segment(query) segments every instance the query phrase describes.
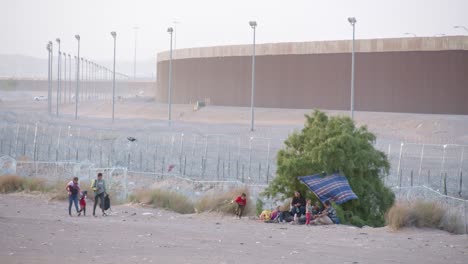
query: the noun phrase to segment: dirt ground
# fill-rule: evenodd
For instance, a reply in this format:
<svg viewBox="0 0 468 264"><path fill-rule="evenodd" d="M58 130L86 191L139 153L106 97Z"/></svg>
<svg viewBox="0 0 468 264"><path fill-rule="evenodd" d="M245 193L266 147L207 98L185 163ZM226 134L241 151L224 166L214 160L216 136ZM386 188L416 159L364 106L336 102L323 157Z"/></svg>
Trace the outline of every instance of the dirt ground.
<svg viewBox="0 0 468 264"><path fill-rule="evenodd" d="M143 208L137 205L122 205L113 207L109 216L91 217L90 200L88 204L88 215L84 217L68 217L67 212L67 202L49 201L45 195L16 194L2 194L0 198L0 264L13 263L468 263L468 235L453 235L439 230L407 229L395 232L385 228L359 228L341 225L329 226L298 226L287 224L268 224L246 218L238 220L230 216L223 216L215 214L181 215L163 210Z"/></svg>

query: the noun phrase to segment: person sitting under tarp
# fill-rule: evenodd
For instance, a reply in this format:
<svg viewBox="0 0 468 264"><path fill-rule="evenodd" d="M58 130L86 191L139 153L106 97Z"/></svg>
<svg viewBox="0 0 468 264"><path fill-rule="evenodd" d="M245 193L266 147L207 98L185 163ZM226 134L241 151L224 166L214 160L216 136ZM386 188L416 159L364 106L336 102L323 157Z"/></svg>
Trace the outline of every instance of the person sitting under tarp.
<svg viewBox="0 0 468 264"><path fill-rule="evenodd" d="M317 218L310 223L315 224L322 224L326 225L333 224L339 224L339 219L337 216L336 210L332 207L330 201L328 200L324 202L325 209L316 217Z"/></svg>
<svg viewBox="0 0 468 264"><path fill-rule="evenodd" d="M299 192L300 191L295 191L294 197L292 198L290 214L294 216L295 214L298 218L302 215L305 215L306 207L305 209L306 204L306 200L305 199Z"/></svg>

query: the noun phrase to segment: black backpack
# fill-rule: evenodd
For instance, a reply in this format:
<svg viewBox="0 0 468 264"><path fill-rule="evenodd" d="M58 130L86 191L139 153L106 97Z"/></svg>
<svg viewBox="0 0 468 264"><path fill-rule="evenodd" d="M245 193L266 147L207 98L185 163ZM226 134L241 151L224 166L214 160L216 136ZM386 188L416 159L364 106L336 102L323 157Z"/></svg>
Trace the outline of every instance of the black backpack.
<svg viewBox="0 0 468 264"><path fill-rule="evenodd" d="M110 198L108 194L106 194L104 198L104 208L102 208L100 209L106 210L110 209L111 205L110 204Z"/></svg>

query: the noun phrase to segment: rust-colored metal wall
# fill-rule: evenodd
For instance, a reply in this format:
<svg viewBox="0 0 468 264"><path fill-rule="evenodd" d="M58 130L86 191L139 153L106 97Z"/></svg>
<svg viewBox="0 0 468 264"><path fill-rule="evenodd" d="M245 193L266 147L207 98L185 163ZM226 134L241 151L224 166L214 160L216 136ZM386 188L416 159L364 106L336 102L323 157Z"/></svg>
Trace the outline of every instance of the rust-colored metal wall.
<svg viewBox="0 0 468 264"><path fill-rule="evenodd" d="M362 111L408 112L419 113L456 114L468 115L468 50L444 50L442 51L416 51L368 52L356 53L355 110ZM325 53L323 54L265 55L256 57L256 83L255 106L260 107L291 108L311 109L315 108L341 110L350 108L351 53ZM250 106L251 82L251 56L227 56L223 57L173 59L173 103L189 103L207 98L215 105L236 106ZM168 74L168 60L158 61L158 82L156 96L158 101L167 102Z"/></svg>

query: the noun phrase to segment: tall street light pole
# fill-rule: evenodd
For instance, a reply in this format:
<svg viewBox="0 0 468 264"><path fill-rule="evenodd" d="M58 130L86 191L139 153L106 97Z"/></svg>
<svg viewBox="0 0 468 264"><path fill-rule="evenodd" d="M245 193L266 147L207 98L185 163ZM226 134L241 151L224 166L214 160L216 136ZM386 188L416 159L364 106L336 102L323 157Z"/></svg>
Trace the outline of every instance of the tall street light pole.
<svg viewBox="0 0 468 264"><path fill-rule="evenodd" d="M80 37L79 35L75 35L76 40L77 38L78 48L77 56L76 73L76 80L75 99L75 120L77 120L78 116L78 104L79 90L80 72Z"/></svg>
<svg viewBox="0 0 468 264"><path fill-rule="evenodd" d="M52 87L52 60L53 52L52 47L53 49L53 44L50 40L47 45L48 55L48 110L49 116L51 113L51 105Z"/></svg>
<svg viewBox="0 0 468 264"><path fill-rule="evenodd" d="M116 32L112 31L111 34L114 40L114 50L113 67L113 87L112 110L112 122L114 122L114 118L115 102L115 70L116 52Z"/></svg>
<svg viewBox="0 0 468 264"><path fill-rule="evenodd" d="M60 38L56 38L56 42L58 43L58 68L57 85L57 97L56 114L58 118L59 112L59 106L60 88L60 82L61 74L60 70L61 58Z"/></svg>
<svg viewBox="0 0 468 264"><path fill-rule="evenodd" d="M133 78L135 81L136 77L136 62L137 46L137 39L138 31L139 27L135 26L134 28L133 26L134 32L135 41L134 44L134 61Z"/></svg>
<svg viewBox="0 0 468 264"><path fill-rule="evenodd" d="M83 58L79 58L81 61L81 80L83 80L83 88L85 88L84 75L84 60ZM85 93L80 93L81 99L82 101L83 99L83 94ZM83 90L84 92L84 89Z"/></svg>
<svg viewBox="0 0 468 264"><path fill-rule="evenodd" d="M68 92L68 103L70 103L71 93L72 78L71 77L71 54L68 54L69 60L68 59L69 63L69 75Z"/></svg>
<svg viewBox="0 0 468 264"><path fill-rule="evenodd" d="M171 103L172 105L171 99L172 81L172 54L173 28L171 27L170 26L167 30L167 31L170 35L170 49L169 68L169 78L168 97L168 115L169 125L171 121Z"/></svg>
<svg viewBox="0 0 468 264"><path fill-rule="evenodd" d="M249 24L253 30L253 36L252 55L252 80L251 99L251 126L250 131L254 131L254 105L255 85L255 40L256 28L257 24L256 21L250 21Z"/></svg>
<svg viewBox="0 0 468 264"><path fill-rule="evenodd" d="M354 120L354 103L355 75L355 24L357 21L355 17L350 17L349 16L348 21L352 26L353 30L352 41L352 57L351 76L351 104L350 102L351 108L351 119Z"/></svg>
<svg viewBox="0 0 468 264"><path fill-rule="evenodd" d="M64 86L64 96L63 100L65 104L66 103L67 89L68 84L67 79L67 55L66 53L62 53L64 54L64 81L65 79ZM62 100L62 95L61 97L61 102Z"/></svg>

